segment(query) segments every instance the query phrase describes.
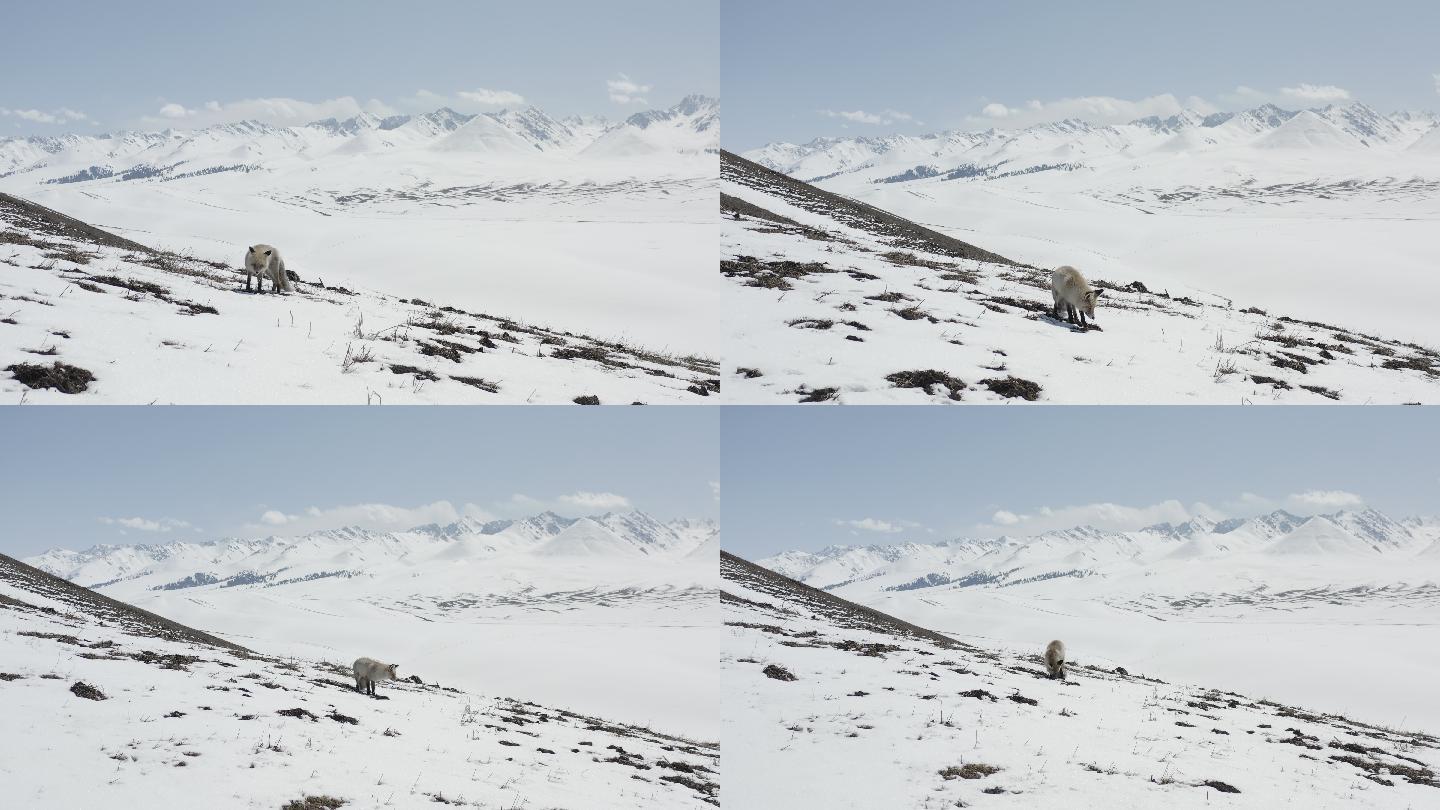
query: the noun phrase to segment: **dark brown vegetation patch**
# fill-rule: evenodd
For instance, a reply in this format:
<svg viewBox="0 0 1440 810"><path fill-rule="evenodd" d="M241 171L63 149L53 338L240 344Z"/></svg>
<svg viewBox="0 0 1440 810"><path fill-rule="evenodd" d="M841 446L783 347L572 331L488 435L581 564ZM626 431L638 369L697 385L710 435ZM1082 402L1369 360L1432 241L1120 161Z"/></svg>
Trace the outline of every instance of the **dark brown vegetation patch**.
<svg viewBox="0 0 1440 810"><path fill-rule="evenodd" d="M975 780L990 776L1003 769L999 767L982 763L968 763L961 766L949 766L939 771L939 775L947 781L957 779Z"/></svg>
<svg viewBox="0 0 1440 810"><path fill-rule="evenodd" d="M86 391L89 384L96 379L92 373L85 369L56 361L50 366L37 364L21 363L8 366L5 370L11 373L15 379L32 389L53 389L65 394L77 394Z"/></svg>
<svg viewBox="0 0 1440 810"><path fill-rule="evenodd" d="M880 255L887 261L895 265L921 267L933 269L951 269L955 267L953 263L930 260L919 257L913 253L902 251L891 251Z"/></svg>
<svg viewBox="0 0 1440 810"><path fill-rule="evenodd" d="M836 399L838 396L839 389L831 387L808 390L799 390L795 393L803 394L799 402L806 403L824 402Z"/></svg>
<svg viewBox="0 0 1440 810"><path fill-rule="evenodd" d="M804 329L827 330L834 326L835 321L827 319L819 319L805 318L803 319L796 319L788 321L786 325L796 328Z"/></svg>
<svg viewBox="0 0 1440 810"><path fill-rule="evenodd" d="M772 679L789 682L797 680L796 676L784 667L776 664L769 664L763 670L763 674Z"/></svg>
<svg viewBox="0 0 1440 810"><path fill-rule="evenodd" d="M794 289L790 282L813 274L836 273L835 269L827 267L822 263L802 263L788 260L772 261L763 261L751 256L738 256L735 261L721 260L721 274L728 278L743 278L745 286L769 289L788 290Z"/></svg>
<svg viewBox="0 0 1440 810"><path fill-rule="evenodd" d="M878 301L886 303L895 303L900 301L911 300L911 297L896 291L887 291L883 293L865 297L865 300L869 300Z"/></svg>
<svg viewBox="0 0 1440 810"><path fill-rule="evenodd" d="M345 800L329 796L306 796L300 799L292 800L281 807L281 810L334 810L346 804Z"/></svg>
<svg viewBox="0 0 1440 810"><path fill-rule="evenodd" d="M86 699L97 701L106 700L107 696L99 689L83 682L77 681L71 686L69 691L79 697Z"/></svg>
<svg viewBox="0 0 1440 810"><path fill-rule="evenodd" d="M907 320L917 320L926 319L935 324L936 320L929 313L921 309L917 306L909 306L909 307L890 309L889 312Z"/></svg>
<svg viewBox="0 0 1440 810"><path fill-rule="evenodd" d="M1277 390L1289 390L1292 386L1286 381L1262 375L1251 375L1251 380L1257 384L1269 384Z"/></svg>
<svg viewBox="0 0 1440 810"><path fill-rule="evenodd" d="M980 380L981 384L987 387L991 392L1006 398L1018 398L1028 401L1034 401L1038 399L1042 390L1041 386L1035 382L1012 376L1008 376L1002 379L994 378Z"/></svg>
<svg viewBox="0 0 1440 810"><path fill-rule="evenodd" d="M927 395L936 395L935 386L944 386L947 390L948 398L960 402L965 386L964 382L941 371L930 369L923 370L901 371L887 375L885 379L898 388L919 388L924 390Z"/></svg>
<svg viewBox="0 0 1440 810"><path fill-rule="evenodd" d="M411 374L421 380L434 381L440 379L434 372L414 366L399 364L392 364L389 369L396 374Z"/></svg>
<svg viewBox="0 0 1440 810"><path fill-rule="evenodd" d="M498 383L488 381L482 378L465 376L451 376L452 380L481 389L490 393L498 393L499 387Z"/></svg>
<svg viewBox="0 0 1440 810"><path fill-rule="evenodd" d="M575 397L572 401L578 405L600 405L601 401L597 395L584 395Z"/></svg>

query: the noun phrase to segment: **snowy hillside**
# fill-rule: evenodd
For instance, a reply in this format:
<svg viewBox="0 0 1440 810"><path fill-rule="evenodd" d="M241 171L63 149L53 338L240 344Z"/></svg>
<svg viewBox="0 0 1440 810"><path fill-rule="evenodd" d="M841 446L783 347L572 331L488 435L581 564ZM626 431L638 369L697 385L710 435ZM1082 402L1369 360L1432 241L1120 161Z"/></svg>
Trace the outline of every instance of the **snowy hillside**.
<svg viewBox="0 0 1440 810"><path fill-rule="evenodd" d="M940 544L909 543L882 547L833 547L817 552L788 551L759 563L812 586L947 633L1011 643L1042 636L1059 636L1087 651L1087 660L1138 666L1167 679L1183 679L1309 705L1329 705L1386 724L1440 728L1440 708L1428 699L1430 673L1440 660L1430 641L1440 627L1440 527L1423 520L1396 521L1372 509L1301 518L1283 511L1217 523L1202 519L1120 533L1080 527L1023 537L963 538ZM1295 664L1323 650L1324 664L1297 675ZM1384 689L1354 689L1354 684L1384 682Z"/></svg>
<svg viewBox="0 0 1440 810"><path fill-rule="evenodd" d="M1432 272L1437 255L1431 235L1440 217L1440 117L1430 113L1382 114L1361 103L1295 112L1268 105L1242 112L1203 115L1190 111L1164 119L1152 117L1113 127L1068 120L1016 130L954 131L925 136L821 139L805 145L773 144L743 154L752 161L1038 266L1074 265L1102 278L1141 279L1148 287L1208 300L1221 296L1265 309L1412 341L1433 342L1433 321L1427 301L1437 292Z"/></svg>
<svg viewBox="0 0 1440 810"><path fill-rule="evenodd" d="M1140 808L1236 807L1415 808L1433 805L1439 789L1440 739L1432 734L1373 725L1362 715L1341 716L1342 702L1299 708L1282 693L1265 698L1210 687L1130 661L1104 661L1066 635L1070 663L1067 681L1047 680L1039 654L1053 634L1042 632L1005 644L989 638L991 616L960 615L944 635L819 591L727 554L722 560L722 595L728 632L720 663L725 676L723 746L727 752L725 802L748 808L927 808L1025 806ZM1352 692L1386 688L1384 672L1347 685ZM1311 665L1291 665L1297 679Z"/></svg>
<svg viewBox="0 0 1440 810"><path fill-rule="evenodd" d="M257 241L277 245L301 276L484 311L685 353L706 351L713 341L704 319L716 287L706 246L714 240L719 106L715 99L692 95L673 107L639 113L623 122L553 117L535 108L472 116L445 109L413 117L334 119L282 128L248 120L196 130L0 139L0 190L30 199L144 244L232 265Z"/></svg>
<svg viewBox="0 0 1440 810"><path fill-rule="evenodd" d="M95 547L84 551L56 549L26 560L43 570L130 603L259 649L312 658L341 658L356 646L374 649L383 660L407 661L448 683L479 690L498 689L515 696L581 711L625 717L674 732L713 738L719 710L709 701L696 701L696 690L714 687L716 557L695 551L718 541L718 528L710 521L660 522L640 512L573 519L546 513L526 519L429 525L395 533L344 527L292 537L231 538L209 542Z"/></svg>
<svg viewBox="0 0 1440 810"><path fill-rule="evenodd" d="M493 688L465 691L435 681L424 665L401 666L402 681L379 684L375 699L357 693L347 664L371 648L357 648L324 660L274 655L257 643L252 651L71 585L0 554L0 698L4 701L7 733L0 742L0 773L9 806L33 808L190 806L262 808L405 807L553 807L668 808L715 805L718 791L718 746L669 736L615 718L601 719L506 697Z"/></svg>
<svg viewBox="0 0 1440 810"><path fill-rule="evenodd" d="M754 404L808 402L875 404L1024 401L1124 404L1327 403L1408 403L1440 400L1440 355L1435 344L1401 341L1384 329L1369 332L1348 321L1322 322L1306 309L1264 309L1247 300L1165 285L1149 272L1114 276L1091 268L1088 277L1102 291L1095 328L1083 333L1052 317L1049 271L994 252L991 243L967 243L889 211L787 177L727 152L722 154L721 272L728 279L724 382L726 402Z"/></svg>
<svg viewBox="0 0 1440 810"><path fill-rule="evenodd" d="M569 403L595 396L600 404L651 403L704 403L718 388L718 371L714 361L584 335L456 306L453 298L415 299L337 283L347 276L319 276L292 259L287 266L302 276L295 295L247 295L237 253L228 262L157 250L20 199L0 194L0 402L242 404ZM406 294L407 281L390 284Z"/></svg>

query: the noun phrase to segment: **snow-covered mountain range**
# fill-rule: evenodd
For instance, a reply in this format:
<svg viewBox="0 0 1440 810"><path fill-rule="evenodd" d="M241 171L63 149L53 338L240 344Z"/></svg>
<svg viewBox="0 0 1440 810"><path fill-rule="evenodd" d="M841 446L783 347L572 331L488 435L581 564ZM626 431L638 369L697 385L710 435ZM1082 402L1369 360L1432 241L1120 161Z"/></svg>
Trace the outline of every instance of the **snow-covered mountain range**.
<svg viewBox="0 0 1440 810"><path fill-rule="evenodd" d="M343 659L361 648L385 660L405 661L458 685L506 689L508 694L657 724L678 732L713 736L718 712L712 701L695 701L696 690L715 686L718 526L711 520L662 521L634 511L573 518L544 513L517 520L482 521L466 518L452 524L419 526L403 531L376 531L353 527L312 532L294 537L259 537L48 551L27 560L37 568L154 612L267 652ZM578 671L591 676L577 684Z"/></svg>
<svg viewBox="0 0 1440 810"><path fill-rule="evenodd" d="M1059 577L1103 576L1149 568L1155 571L1177 563L1192 573L1201 566L1228 566L1263 559L1314 561L1342 567L1341 559L1360 562L1395 561L1404 569L1415 560L1434 560L1433 576L1440 576L1440 523L1422 518L1393 519L1372 508L1301 517L1282 510L1256 516L1215 521L1200 516L1181 524L1162 523L1131 531L1106 531L1084 526L1019 537L961 538L938 544L908 543L874 546L832 546L816 552L786 551L758 561L761 565L816 587L831 589L865 580L868 588L896 591L942 587L1009 587L1026 583L1042 589Z"/></svg>
<svg viewBox="0 0 1440 810"><path fill-rule="evenodd" d="M0 138L0 177L35 184L114 182L164 182L217 173L277 170L295 162L311 162L330 156L356 160L423 149L484 163L541 157L550 159L651 157L664 154L714 154L718 152L719 104L716 99L693 94L670 108L637 113L617 123L590 117L556 118L535 107L482 114L463 114L447 107L423 114L380 117L364 112L346 120L325 119L298 126L276 126L253 120L215 125L196 130L126 131L96 135L77 134Z"/></svg>
<svg viewBox="0 0 1440 810"><path fill-rule="evenodd" d="M1026 173L1072 171L1095 164L1125 164L1134 169L1172 157L1218 153L1232 160L1242 154L1238 149L1256 148L1255 158L1283 159L1278 150L1342 150L1388 156L1401 166L1407 157L1440 155L1440 114L1404 111L1385 116L1359 101L1348 105L1286 111L1270 103L1245 111L1202 114L1190 109L1166 118L1151 116L1120 125L1095 125L1076 119L1040 124L1018 130L949 131L917 136L904 135L816 139L806 144L774 143L742 153L746 157L773 169L810 182L856 173L875 183L904 183L931 178L989 180Z"/></svg>
<svg viewBox="0 0 1440 810"><path fill-rule="evenodd" d="M127 588L170 589L218 584L259 587L329 576L381 576L387 566L400 565L410 568L427 563L490 558L512 554L628 560L677 560L704 553L719 531L715 521L686 519L663 522L639 511L570 518L547 511L527 518L482 521L467 517L450 524L427 524L404 531L378 531L352 526L313 532L296 537L227 538L204 542L94 546L86 550L54 549L26 559L28 564L88 587L108 587L127 581ZM173 581L166 578L178 575L190 578Z"/></svg>

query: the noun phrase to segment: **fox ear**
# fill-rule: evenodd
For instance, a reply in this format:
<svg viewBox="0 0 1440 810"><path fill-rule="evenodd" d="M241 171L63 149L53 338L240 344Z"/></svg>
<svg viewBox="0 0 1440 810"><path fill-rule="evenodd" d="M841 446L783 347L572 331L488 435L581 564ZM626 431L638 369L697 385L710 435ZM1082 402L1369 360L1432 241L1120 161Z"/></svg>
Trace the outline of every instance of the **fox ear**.
<svg viewBox="0 0 1440 810"><path fill-rule="evenodd" d="M1103 290L1095 290L1094 293L1094 297L1097 298L1101 296L1105 290L1101 289Z"/></svg>
<svg viewBox="0 0 1440 810"><path fill-rule="evenodd" d="M263 253L266 255L271 255L272 251L271 250L267 250Z"/></svg>

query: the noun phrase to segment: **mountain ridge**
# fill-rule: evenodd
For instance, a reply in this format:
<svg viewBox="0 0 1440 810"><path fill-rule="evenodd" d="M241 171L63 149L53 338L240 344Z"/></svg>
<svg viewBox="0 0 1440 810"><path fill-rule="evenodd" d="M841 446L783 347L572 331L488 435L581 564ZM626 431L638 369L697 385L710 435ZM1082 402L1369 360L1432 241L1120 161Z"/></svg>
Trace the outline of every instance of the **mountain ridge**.
<svg viewBox="0 0 1440 810"><path fill-rule="evenodd" d="M843 137L821 136L804 143L772 142L739 154L766 167L812 183L878 166L886 155L941 158L989 149L986 157L990 163L1026 154L1017 146L1027 140L1036 141L1035 154L1027 158L1032 164L1043 159L1038 153L1083 145L1087 140L1113 138L1114 153L1121 154L1128 150L1167 151L1183 145L1190 149L1217 148L1246 139L1262 139L1299 119L1331 135L1324 145L1348 148L1406 150L1440 128L1440 114L1405 111L1385 115L1358 101L1343 105L1287 110L1268 103L1247 110L1206 114L1190 109L1163 118L1155 115L1138 118L1122 124L1096 125L1077 119L1041 123L1016 129L952 129L917 135L888 135ZM1281 138L1288 145L1301 147L1289 138ZM955 168L935 166L937 173Z"/></svg>
<svg viewBox="0 0 1440 810"><path fill-rule="evenodd" d="M361 570L365 564L389 559L414 564L427 559L482 559L509 554L592 554L597 557L683 559L719 535L715 520L686 518L663 522L637 509L627 512L568 518L549 511L518 519L480 521L466 516L448 524L425 523L405 530L378 530L349 526L312 531L288 538L275 535L130 545L101 544L82 550L54 548L26 558L26 563L61 578L99 587L139 578L175 575L174 579L150 584L151 590L188 582L184 587L209 585L241 578L236 584L253 584L301 576ZM583 529L589 538L566 538L566 533Z"/></svg>
<svg viewBox="0 0 1440 810"><path fill-rule="evenodd" d="M182 179L195 171L236 171L238 166L267 166L280 159L309 161L328 156L348 156L406 150L476 151L476 142L492 141L490 154L514 156L520 154L558 158L586 153L602 157L632 157L670 152L706 153L718 150L718 98L692 94L671 107L644 111L615 124L596 117L555 118L534 106L471 115L445 107L421 114L380 117L365 111L346 119L328 118L285 127L250 119L187 130L169 128L158 131L121 130L93 135L67 132L59 135L0 137L0 178L33 179L40 185L114 181ZM590 148L624 139L627 149ZM669 127L665 136L641 135L646 130Z"/></svg>
<svg viewBox="0 0 1440 810"><path fill-rule="evenodd" d="M960 570L944 573L928 569L920 579L934 575L929 585L948 585L960 575L999 574L1028 555L1040 559L1021 563L1020 568L1038 567L1040 575L1066 569L1059 561L1075 554L1091 554L1107 544L1153 562L1168 559L1187 542L1185 558L1218 561L1240 553L1287 554L1353 554L1400 559L1425 553L1440 539L1440 532L1423 518L1393 519L1375 509L1367 508L1300 517L1283 510L1216 522L1200 516L1177 526L1163 522L1133 530L1100 530L1087 525L1047 531L1028 536L958 537L936 543L909 542L858 546L833 545L814 552L790 549L758 559L757 564L820 587L839 587L864 578L915 573L926 568L954 566ZM1051 557L1040 557L1041 549L1052 549ZM843 571L848 575L836 580L836 571Z"/></svg>

